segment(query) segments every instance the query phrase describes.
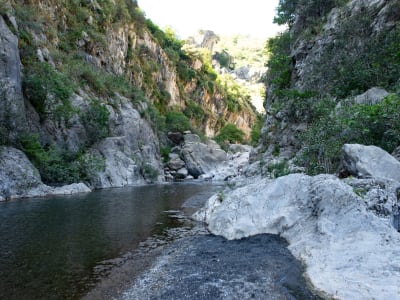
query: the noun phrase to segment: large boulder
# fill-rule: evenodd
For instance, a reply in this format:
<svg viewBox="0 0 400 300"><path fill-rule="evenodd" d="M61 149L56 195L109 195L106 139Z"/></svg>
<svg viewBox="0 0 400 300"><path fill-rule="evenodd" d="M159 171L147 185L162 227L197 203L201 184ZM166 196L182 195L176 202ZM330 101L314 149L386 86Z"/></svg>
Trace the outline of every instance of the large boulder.
<svg viewBox="0 0 400 300"><path fill-rule="evenodd" d="M163 170L160 157L158 139L148 122L140 117L140 113L135 109L132 103L129 99L120 96L115 99L114 107L108 106L110 114L110 129L112 137L106 138L93 146L93 152L98 156L104 159L105 166L104 170L93 175L91 179L92 185L97 188L120 187L129 185L142 184L149 182L159 182L164 180Z"/></svg>
<svg viewBox="0 0 400 300"><path fill-rule="evenodd" d="M61 195L78 193L89 192L92 190L83 183L77 183L60 187L51 187L44 184L41 180L39 172L32 164L23 152L17 149L10 147L0 147L0 201L8 200L16 198L33 197L51 195Z"/></svg>
<svg viewBox="0 0 400 300"><path fill-rule="evenodd" d="M381 148L374 146L366 146L358 144L345 144L342 149L343 155L342 163L345 170L352 175L361 178L380 178L394 180L400 182L400 162Z"/></svg>
<svg viewBox="0 0 400 300"><path fill-rule="evenodd" d="M279 234L289 242L289 250L305 264L307 277L317 291L328 298L349 299L397 299L400 294L400 236L387 218L382 218L368 211L361 197L356 194L351 187L332 175L321 175L314 177L298 174L292 174L275 180L257 179L251 184L232 191L226 191L210 198L206 206L195 215L196 219L207 222L209 230L213 233L232 240L263 233Z"/></svg>
<svg viewBox="0 0 400 300"><path fill-rule="evenodd" d="M32 164L23 152L11 147L0 147L0 196L4 199L9 199L28 196L30 190L35 189L39 195L45 195L50 189L42 183L39 172Z"/></svg>
<svg viewBox="0 0 400 300"><path fill-rule="evenodd" d="M192 134L186 134L184 138L185 138L185 142L183 146L181 151L181 155L186 165L188 171L194 178L198 178L202 174L208 173L215 169L220 165L227 160L227 156L226 152L222 150L218 144L213 141L210 141L206 144L201 142L199 136Z"/></svg>

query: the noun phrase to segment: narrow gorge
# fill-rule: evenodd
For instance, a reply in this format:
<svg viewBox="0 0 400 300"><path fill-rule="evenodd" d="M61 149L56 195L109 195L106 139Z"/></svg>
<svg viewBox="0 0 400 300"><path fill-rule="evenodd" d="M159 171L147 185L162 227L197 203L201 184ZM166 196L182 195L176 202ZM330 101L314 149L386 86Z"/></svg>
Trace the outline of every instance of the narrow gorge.
<svg viewBox="0 0 400 300"><path fill-rule="evenodd" d="M182 40L170 27L162 29L141 10L140 2L132 0L0 0L0 218L0 270L0 298L19 299L88 299L400 299L400 4L396 0L278 0L273 22L281 26L281 31L271 38L261 39L246 35L223 36L207 27Z"/></svg>

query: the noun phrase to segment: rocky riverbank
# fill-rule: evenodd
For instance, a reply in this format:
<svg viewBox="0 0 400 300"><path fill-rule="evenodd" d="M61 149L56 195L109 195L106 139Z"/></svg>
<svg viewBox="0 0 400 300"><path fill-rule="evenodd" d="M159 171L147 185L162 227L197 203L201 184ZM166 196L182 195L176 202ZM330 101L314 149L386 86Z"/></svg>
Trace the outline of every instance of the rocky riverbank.
<svg viewBox="0 0 400 300"><path fill-rule="evenodd" d="M223 236L229 240L240 239L265 233L278 234L289 242L288 248L293 255L304 263L306 267L305 275L320 294L327 298L350 299L397 299L400 294L400 237L398 230L400 182L398 176L400 172L400 163L393 157L378 147L357 145L343 146L343 174L353 175L344 179L325 174L312 177L302 174L293 174L273 180L262 178L254 178L252 183L233 190L226 190L223 195L216 195L210 198L205 208L198 212L194 217L207 223L210 231L214 234Z"/></svg>
<svg viewBox="0 0 400 300"><path fill-rule="evenodd" d="M224 238L209 234L201 223L194 224L181 214L179 220L184 226L169 230L163 238L154 237L144 242L138 252L120 259L119 265L113 269L84 299L235 299L263 299L267 296L271 299L320 299L307 288L307 283L303 276L304 269L300 262L291 255L287 248L287 242L275 235L265 234L239 240L229 241ZM198 197L194 201L190 201L184 205L186 209L193 204L197 206L200 202Z"/></svg>

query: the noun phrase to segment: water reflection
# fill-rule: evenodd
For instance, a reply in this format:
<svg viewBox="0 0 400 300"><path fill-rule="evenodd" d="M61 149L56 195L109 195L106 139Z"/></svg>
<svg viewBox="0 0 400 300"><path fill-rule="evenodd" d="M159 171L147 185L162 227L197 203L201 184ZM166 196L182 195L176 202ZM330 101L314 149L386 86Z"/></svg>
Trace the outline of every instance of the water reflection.
<svg viewBox="0 0 400 300"><path fill-rule="evenodd" d="M88 194L60 197L27 199L0 204L0 299L71 299L79 297L93 278L92 271L96 264L103 260L117 257L134 248L141 241L150 236L157 223L162 223L166 226L173 226L163 210L179 209L185 200L199 193L211 192L217 188L216 186L200 184L175 184L173 185L157 185L96 191Z"/></svg>

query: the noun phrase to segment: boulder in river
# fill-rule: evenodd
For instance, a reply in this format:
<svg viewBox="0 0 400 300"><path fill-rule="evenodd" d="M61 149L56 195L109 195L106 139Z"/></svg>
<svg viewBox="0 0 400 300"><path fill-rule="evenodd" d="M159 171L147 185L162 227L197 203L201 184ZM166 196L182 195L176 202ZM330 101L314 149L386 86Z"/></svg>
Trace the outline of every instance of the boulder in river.
<svg viewBox="0 0 400 300"><path fill-rule="evenodd" d="M221 235L228 239L238 239L263 233L279 234L289 242L289 249L295 257L303 261L306 267L306 276L318 292L323 296L342 299L397 299L400 294L400 235L393 226L390 218L382 217L370 212L362 197L349 185L332 175L320 175L313 177L302 174L291 174L274 180L262 178L254 179L252 184L212 196L205 207L193 216L198 220L205 221L213 234Z"/></svg>

